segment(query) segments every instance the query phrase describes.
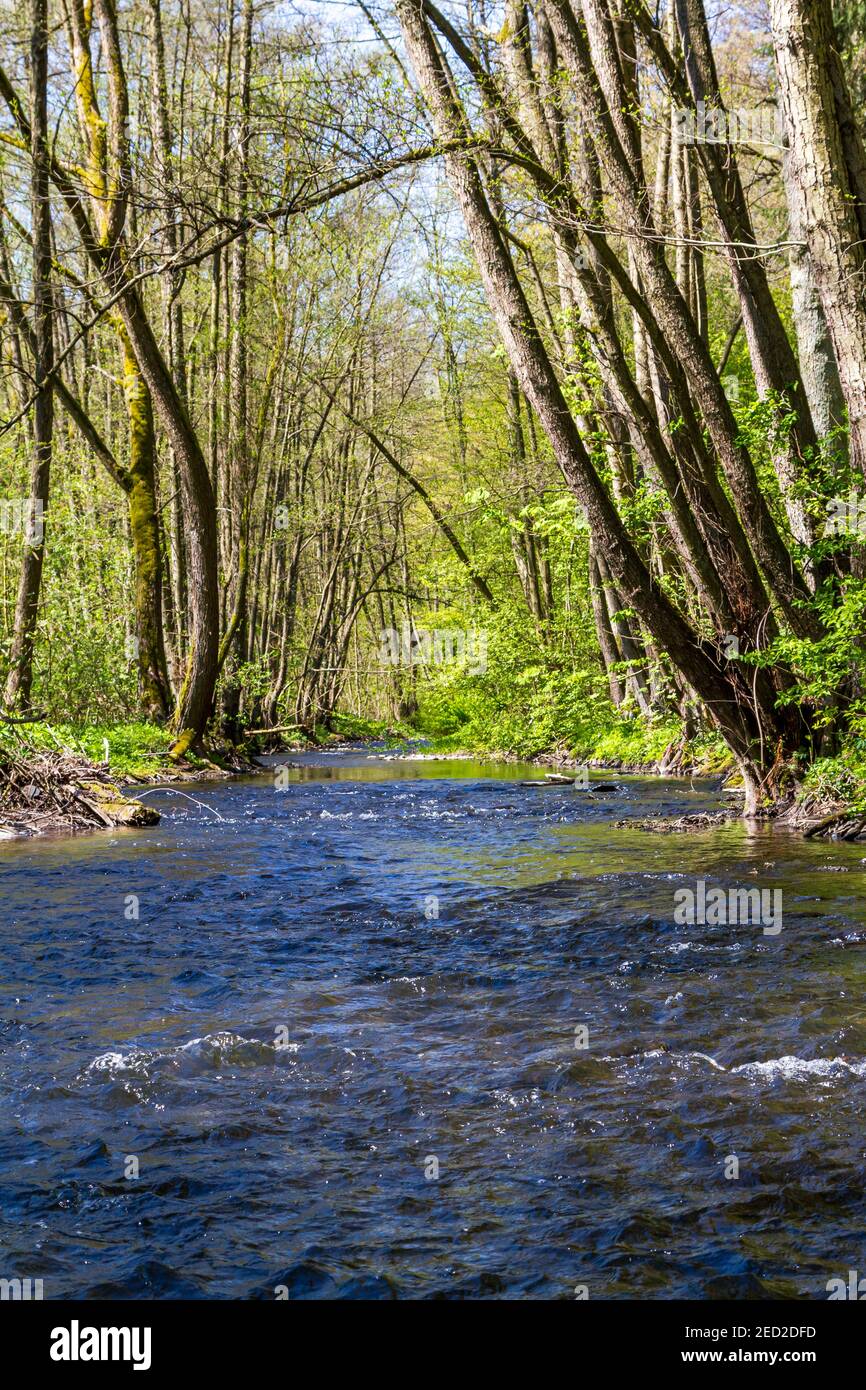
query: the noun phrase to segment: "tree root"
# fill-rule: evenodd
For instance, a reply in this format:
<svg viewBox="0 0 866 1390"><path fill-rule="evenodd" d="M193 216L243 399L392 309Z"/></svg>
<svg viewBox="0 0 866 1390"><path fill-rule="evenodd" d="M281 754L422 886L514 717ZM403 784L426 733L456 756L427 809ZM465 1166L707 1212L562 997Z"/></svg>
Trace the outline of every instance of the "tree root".
<svg viewBox="0 0 866 1390"><path fill-rule="evenodd" d="M854 840L861 834L866 824L866 813L862 814L848 807L825 816L803 831L804 839L813 839L824 835L831 830L835 830L833 837L845 840Z"/></svg>

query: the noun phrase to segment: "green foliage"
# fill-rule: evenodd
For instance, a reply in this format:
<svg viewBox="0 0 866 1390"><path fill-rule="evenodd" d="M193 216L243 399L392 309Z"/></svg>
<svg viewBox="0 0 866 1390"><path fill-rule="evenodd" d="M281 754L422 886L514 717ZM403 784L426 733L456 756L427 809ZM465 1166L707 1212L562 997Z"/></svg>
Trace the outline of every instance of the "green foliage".
<svg viewBox="0 0 866 1390"><path fill-rule="evenodd" d="M644 764L658 761L670 744L678 741L681 735L681 725L679 720L671 719L652 725L638 719L624 720L615 718L608 727L589 732L588 739L573 749L579 756L611 763Z"/></svg>
<svg viewBox="0 0 866 1390"><path fill-rule="evenodd" d="M840 802L854 809L866 810L866 737L855 735L847 739L837 756L817 758L807 770L803 784L803 795L833 802Z"/></svg>
<svg viewBox="0 0 866 1390"><path fill-rule="evenodd" d="M46 524L46 558L36 640L32 702L34 708L75 725L131 719L137 711L137 673L128 648L133 591L125 500L119 489L106 487L92 462L78 447L56 448L55 481ZM23 547L20 536L0 536L6 573L4 622L0 636L0 667L5 669L11 638L16 575ZM26 471L21 453L10 446L0 452L0 496L27 495Z"/></svg>
<svg viewBox="0 0 866 1390"><path fill-rule="evenodd" d="M845 687L852 689L852 701L848 709L847 722L852 729L866 718L866 697L855 693L858 686L862 690L866 670L863 647L864 615L866 611L866 581L850 579L843 584L834 578L822 586L816 597L816 606L826 630L825 636L815 642L787 634L780 635L763 653L746 657L759 666L785 661L796 674L791 687L780 696L780 703L809 704L815 708L818 727L822 722L822 705L830 712L830 701Z"/></svg>
<svg viewBox="0 0 866 1390"><path fill-rule="evenodd" d="M151 776L158 772L171 744L171 738L165 729L144 722L87 726L59 723L42 722L23 725L0 724L0 758L4 750L19 757L35 752L64 750L83 755L95 763L105 762L107 745L109 767L118 776Z"/></svg>
<svg viewBox="0 0 866 1390"><path fill-rule="evenodd" d="M346 713L337 712L329 722L329 731L322 731L325 738L330 734L354 741L383 741L388 744L397 745L413 734L410 725L368 718Z"/></svg>
<svg viewBox="0 0 866 1390"><path fill-rule="evenodd" d="M575 742L611 710L602 688L605 684L588 640L581 644L584 650L569 651L546 642L530 616L515 603L486 616L483 632L486 643L486 670L470 673L464 665L450 664L428 668L419 684L419 712L413 723L419 732L438 739L451 736L462 746L481 751L497 750L530 757L564 740ZM465 620L466 628L474 628L480 616L475 614L474 622Z"/></svg>
<svg viewBox="0 0 866 1390"><path fill-rule="evenodd" d="M130 724L90 726L82 730L61 725L55 730L61 738L75 739L90 758L98 761L105 756L105 742L108 742L108 759L112 770L120 774L151 775L158 769L161 761L167 754L173 740L165 729L149 723L139 722Z"/></svg>

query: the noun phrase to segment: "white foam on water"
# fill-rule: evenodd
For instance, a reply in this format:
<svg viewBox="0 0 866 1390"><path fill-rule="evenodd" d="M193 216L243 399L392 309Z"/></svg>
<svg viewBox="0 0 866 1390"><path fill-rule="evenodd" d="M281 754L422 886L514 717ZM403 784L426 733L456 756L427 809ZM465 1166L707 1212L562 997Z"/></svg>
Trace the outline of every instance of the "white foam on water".
<svg viewBox="0 0 866 1390"><path fill-rule="evenodd" d="M733 1073L753 1077L757 1079L772 1079L778 1075L786 1079L804 1080L813 1077L832 1077L847 1074L858 1076L866 1076L866 1060L837 1057L829 1059L802 1059L795 1056L785 1056L763 1062L753 1062L730 1068Z"/></svg>
<svg viewBox="0 0 866 1390"><path fill-rule="evenodd" d="M717 952L730 951L734 952L742 950L742 943L738 942L723 944L712 944L686 941L684 942L676 942L666 945L663 949L668 952L677 954L685 950L692 950L698 952Z"/></svg>
<svg viewBox="0 0 866 1390"><path fill-rule="evenodd" d="M154 1063L176 1061L187 1055L206 1058L216 1063L232 1062L240 1050L253 1050L254 1054L265 1052L298 1052L300 1044L291 1042L277 1049L274 1043L257 1039L250 1039L229 1031L220 1031L191 1039L174 1047L151 1049L133 1048L127 1052L110 1050L97 1056L85 1068L86 1073L106 1072L111 1075L146 1072Z"/></svg>
<svg viewBox="0 0 866 1390"><path fill-rule="evenodd" d="M694 1063L703 1063L720 1072L757 1081L826 1079L837 1079L846 1075L866 1077L866 1059L843 1057L806 1059L788 1055L763 1061L754 1061L726 1067L710 1055L698 1051L675 1052L663 1047L656 1047L627 1057L607 1056L600 1060L613 1063L620 1062L650 1061L665 1057L678 1067Z"/></svg>

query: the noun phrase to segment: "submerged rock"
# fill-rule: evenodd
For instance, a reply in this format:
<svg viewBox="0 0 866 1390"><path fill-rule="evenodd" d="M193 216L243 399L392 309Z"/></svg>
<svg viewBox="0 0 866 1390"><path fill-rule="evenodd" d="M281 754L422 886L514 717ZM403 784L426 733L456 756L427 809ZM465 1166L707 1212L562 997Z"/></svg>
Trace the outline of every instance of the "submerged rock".
<svg viewBox="0 0 866 1390"><path fill-rule="evenodd" d="M159 812L137 800L127 797L113 784L98 782L83 782L80 787L78 799L88 805L102 818L114 827L121 826L139 827L157 824L160 820Z"/></svg>

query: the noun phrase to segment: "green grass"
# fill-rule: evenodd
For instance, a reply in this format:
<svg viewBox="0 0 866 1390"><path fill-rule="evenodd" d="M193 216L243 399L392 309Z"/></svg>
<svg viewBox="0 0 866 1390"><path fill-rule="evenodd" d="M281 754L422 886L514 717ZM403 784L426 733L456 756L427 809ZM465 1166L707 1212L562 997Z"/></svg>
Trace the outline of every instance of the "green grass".
<svg viewBox="0 0 866 1390"><path fill-rule="evenodd" d="M108 760L112 772L117 776L150 776L159 771L171 745L172 737L165 728L143 722L113 725L80 727L48 721L18 726L0 725L0 748L25 757L31 752L68 750L98 763L105 762L107 742Z"/></svg>
<svg viewBox="0 0 866 1390"><path fill-rule="evenodd" d="M104 763L107 755L111 771L117 778L153 776L171 767L167 756L173 740L167 728L143 722L81 726L50 721L22 725L0 725L0 758L4 749L20 757L32 752L67 750L97 763ZM379 720L369 720L350 715L336 715L330 730L318 729L317 734L325 745L337 735L341 738L382 740L395 746L414 735L410 726ZM312 746L301 736L295 740L285 739L285 745L300 748ZM207 765L189 752L184 761L192 766ZM221 764L219 741L210 751L213 762Z"/></svg>
<svg viewBox="0 0 866 1390"><path fill-rule="evenodd" d="M672 742L676 742L681 737L681 727L678 720L668 721L662 724L651 725L635 720L620 720L600 732L592 732L578 740L573 750L577 756L591 760L643 764L657 761Z"/></svg>
<svg viewBox="0 0 866 1390"><path fill-rule="evenodd" d="M431 739L431 750L439 753L458 751L481 754L501 753L528 758L558 749L566 751L576 760L643 765L659 761L668 746L681 738L681 726L677 718L650 726L637 719L615 721L599 729L583 726L552 741L541 734L534 740L530 731L522 735L517 747L504 747L489 736L478 738L470 724L456 732ZM707 774L733 769L733 759L721 739L703 736L690 743L688 751L689 759L696 769Z"/></svg>

